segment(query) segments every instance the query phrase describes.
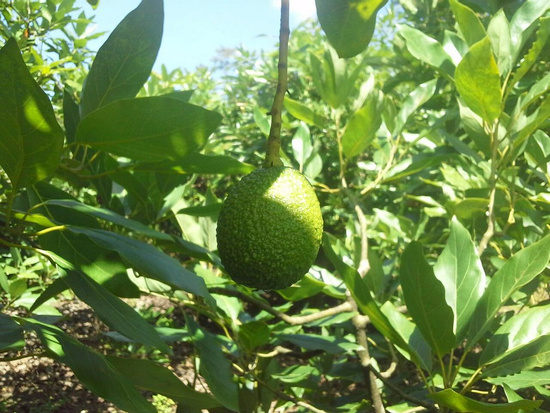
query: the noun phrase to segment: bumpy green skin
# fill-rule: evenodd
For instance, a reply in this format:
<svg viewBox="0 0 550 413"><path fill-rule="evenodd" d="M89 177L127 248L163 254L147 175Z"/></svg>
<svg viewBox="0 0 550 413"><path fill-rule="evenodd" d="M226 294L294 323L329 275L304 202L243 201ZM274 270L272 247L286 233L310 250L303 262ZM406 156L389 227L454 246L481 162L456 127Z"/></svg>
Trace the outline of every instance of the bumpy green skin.
<svg viewBox="0 0 550 413"><path fill-rule="evenodd" d="M305 177L299 172L290 168L281 166L257 170L246 176L231 189L221 209L218 221L217 231L218 251L223 264L228 274L238 283L251 287L264 290L282 289L288 287L299 280L307 273L317 256L322 237L323 223L319 202L313 189Z"/></svg>

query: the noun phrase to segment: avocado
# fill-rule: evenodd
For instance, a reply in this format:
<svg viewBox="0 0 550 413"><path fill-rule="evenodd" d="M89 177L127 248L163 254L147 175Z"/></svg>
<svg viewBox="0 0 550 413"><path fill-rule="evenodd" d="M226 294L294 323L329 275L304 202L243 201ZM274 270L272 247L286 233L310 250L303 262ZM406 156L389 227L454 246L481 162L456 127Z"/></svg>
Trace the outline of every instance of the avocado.
<svg viewBox="0 0 550 413"><path fill-rule="evenodd" d="M314 190L306 178L297 170L282 165L255 170L232 187L221 209L217 225L218 252L225 269L234 281L240 284L258 289L269 290L286 288L301 279L308 271L316 259L321 242L323 227L323 221L319 203Z"/></svg>

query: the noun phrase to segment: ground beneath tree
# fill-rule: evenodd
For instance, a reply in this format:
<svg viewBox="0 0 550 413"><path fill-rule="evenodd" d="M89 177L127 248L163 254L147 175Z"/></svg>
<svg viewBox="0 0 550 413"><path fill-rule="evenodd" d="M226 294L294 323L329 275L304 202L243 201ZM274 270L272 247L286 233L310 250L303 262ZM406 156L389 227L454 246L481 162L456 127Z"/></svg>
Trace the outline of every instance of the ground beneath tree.
<svg viewBox="0 0 550 413"><path fill-rule="evenodd" d="M42 349L38 338L28 335L27 344L22 351L6 353L0 357L0 413L90 413L123 412L82 386L71 370L67 366L45 357L27 357L3 363L2 358L13 358L40 353ZM60 300L56 306L64 316L56 325L81 342L103 353L120 355L112 342L102 334L110 329L100 322L89 307L80 300ZM176 343L173 347L174 355L169 366L182 381L189 383L194 377L190 345L186 343ZM138 308L145 308L162 313L172 303L159 297L144 297L132 303ZM175 408L167 400L162 407L162 413L175 412Z"/></svg>

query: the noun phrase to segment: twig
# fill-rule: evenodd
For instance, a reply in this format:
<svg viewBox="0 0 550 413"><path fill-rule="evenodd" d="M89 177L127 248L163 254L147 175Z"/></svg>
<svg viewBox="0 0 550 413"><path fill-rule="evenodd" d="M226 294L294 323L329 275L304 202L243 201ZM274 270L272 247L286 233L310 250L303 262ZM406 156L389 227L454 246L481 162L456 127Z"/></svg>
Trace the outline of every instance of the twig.
<svg viewBox="0 0 550 413"><path fill-rule="evenodd" d="M287 86L288 43L290 34L289 23L289 0L281 0L281 20L280 25L279 48L278 77L278 81L277 88L270 113L272 117L269 136L267 141L264 167L283 165L279 155L281 144L280 136L282 124L282 112Z"/></svg>
<svg viewBox="0 0 550 413"><path fill-rule="evenodd" d="M367 227L368 223L366 218L360 206L356 203L355 209L358 219L360 225L361 245L361 253L360 262L358 266L357 270L361 277L364 278L370 269L370 265L368 255L368 246Z"/></svg>
<svg viewBox="0 0 550 413"><path fill-rule="evenodd" d="M366 368L388 388L403 398L403 399L413 403L426 409L432 412L439 412L435 405L416 398L411 396L404 392L396 385L391 382L387 379L379 372L376 369L372 364L367 364L369 365L363 366Z"/></svg>
<svg viewBox="0 0 550 413"><path fill-rule="evenodd" d="M368 342L366 332L367 321L362 315L357 315L352 318L352 322L356 330L356 342L363 348L357 352L362 366L366 368L371 365L371 360L368 348ZM385 409L382 400L381 395L376 383L376 377L369 368L367 372L373 406L375 413L385 413ZM350 295L348 301L353 307L357 308L357 304Z"/></svg>
<svg viewBox="0 0 550 413"><path fill-rule="evenodd" d="M352 305L348 302L345 302L337 306L333 307L307 315L301 316L291 316L275 309L262 301L236 290L216 287L209 289L211 293L226 295L235 297L254 305L291 325L301 325L345 312L349 312L353 311Z"/></svg>

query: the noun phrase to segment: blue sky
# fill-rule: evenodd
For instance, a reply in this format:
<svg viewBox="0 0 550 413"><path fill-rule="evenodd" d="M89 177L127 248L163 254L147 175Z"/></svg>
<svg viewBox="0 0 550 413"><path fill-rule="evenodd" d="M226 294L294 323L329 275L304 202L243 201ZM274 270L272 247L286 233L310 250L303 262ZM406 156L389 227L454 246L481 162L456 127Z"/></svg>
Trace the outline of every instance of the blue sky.
<svg viewBox="0 0 550 413"><path fill-rule="evenodd" d="M278 0L165 0L165 22L163 39L155 67L157 71L161 64L165 64L169 70L179 67L192 71L198 65L209 65L219 48L231 48L241 45L249 49L260 50L272 50L278 42L280 14L280 4ZM88 15L95 15L96 32L111 32L125 15L139 5L140 0L101 0L97 9L93 10L84 0L77 0L76 6L82 6ZM291 0L291 29L306 18L315 16L314 0ZM108 36L103 36L100 40L93 43L94 48L99 48Z"/></svg>

